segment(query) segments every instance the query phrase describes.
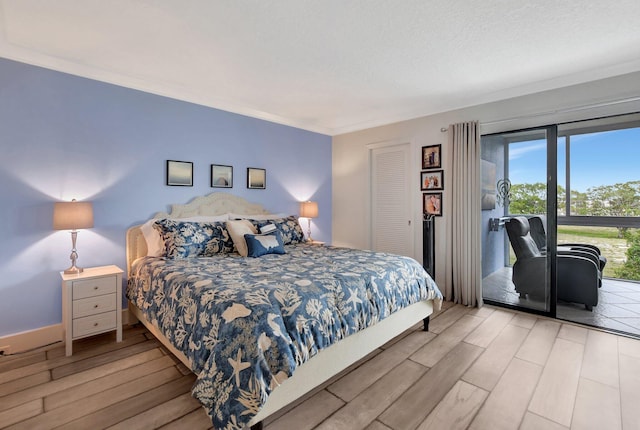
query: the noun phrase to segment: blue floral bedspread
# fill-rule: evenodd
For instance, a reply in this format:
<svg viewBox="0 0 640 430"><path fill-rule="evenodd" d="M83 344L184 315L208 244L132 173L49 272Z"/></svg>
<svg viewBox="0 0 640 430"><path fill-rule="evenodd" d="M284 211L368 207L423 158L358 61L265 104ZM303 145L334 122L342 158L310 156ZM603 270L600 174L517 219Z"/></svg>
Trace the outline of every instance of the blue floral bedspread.
<svg viewBox="0 0 640 430"><path fill-rule="evenodd" d="M272 390L293 374L296 367L336 341L374 324L400 309L421 300L434 299L438 302L443 298L434 282L415 260L401 256L349 249L301 244L286 246L286 255L266 255L259 258L242 258L236 253L185 259L146 257L135 261L128 281L127 296L164 335L189 359L192 371L198 376L191 393L206 407L215 429L241 429L259 410Z"/></svg>

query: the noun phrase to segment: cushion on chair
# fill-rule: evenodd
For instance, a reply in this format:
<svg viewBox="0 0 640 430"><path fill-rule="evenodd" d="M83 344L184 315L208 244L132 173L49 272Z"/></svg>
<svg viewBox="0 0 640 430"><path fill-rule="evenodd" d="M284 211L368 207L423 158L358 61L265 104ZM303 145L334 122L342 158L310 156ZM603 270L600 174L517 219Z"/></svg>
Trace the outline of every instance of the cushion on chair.
<svg viewBox="0 0 640 430"><path fill-rule="evenodd" d="M542 219L538 216L528 217L528 220L530 229L530 233L540 251L543 252L546 250L546 233L544 223Z"/></svg>

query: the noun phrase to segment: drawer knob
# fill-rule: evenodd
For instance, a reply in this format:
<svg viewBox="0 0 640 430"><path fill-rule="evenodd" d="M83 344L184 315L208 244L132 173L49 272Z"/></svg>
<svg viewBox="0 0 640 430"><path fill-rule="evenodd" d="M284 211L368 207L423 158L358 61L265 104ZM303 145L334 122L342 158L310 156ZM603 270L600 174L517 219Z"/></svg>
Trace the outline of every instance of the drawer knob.
<svg viewBox="0 0 640 430"><path fill-rule="evenodd" d="M98 304L96 304L95 303L94 308L98 308Z"/></svg>
<svg viewBox="0 0 640 430"><path fill-rule="evenodd" d="M93 290L94 288L94 290L98 290L99 287L98 286L94 286Z"/></svg>
<svg viewBox="0 0 640 430"><path fill-rule="evenodd" d="M94 324L94 327L97 327L98 325L98 324L96 321Z"/></svg>

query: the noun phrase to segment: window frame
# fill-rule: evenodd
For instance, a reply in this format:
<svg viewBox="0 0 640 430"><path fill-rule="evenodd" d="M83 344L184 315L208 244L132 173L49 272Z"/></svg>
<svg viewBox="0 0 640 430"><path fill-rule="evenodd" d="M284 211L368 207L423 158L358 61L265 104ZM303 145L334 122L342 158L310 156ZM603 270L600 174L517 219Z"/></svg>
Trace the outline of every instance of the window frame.
<svg viewBox="0 0 640 430"><path fill-rule="evenodd" d="M563 183L565 190L565 205L564 207L565 215L557 215L558 225L586 225L600 227L607 227L640 228L640 217L608 216L584 215L572 215L571 212L571 136L626 129L631 128L640 128L640 113L632 113L623 115L563 123L558 125L558 138L562 137L565 138L565 177ZM560 177L557 182L560 183Z"/></svg>

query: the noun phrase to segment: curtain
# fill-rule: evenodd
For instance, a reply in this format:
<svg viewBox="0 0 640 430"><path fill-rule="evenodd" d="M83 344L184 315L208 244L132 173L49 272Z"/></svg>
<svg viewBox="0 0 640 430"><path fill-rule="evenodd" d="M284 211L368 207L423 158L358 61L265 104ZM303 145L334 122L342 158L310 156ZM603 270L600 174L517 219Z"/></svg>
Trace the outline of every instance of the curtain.
<svg viewBox="0 0 640 430"><path fill-rule="evenodd" d="M479 125L477 121L449 125L448 131L448 147L451 155L452 189L446 208L450 216L446 231L447 240L446 249L446 278L445 293L446 299L468 306L482 306L481 279L481 254L480 231L481 223L480 200L480 142Z"/></svg>

